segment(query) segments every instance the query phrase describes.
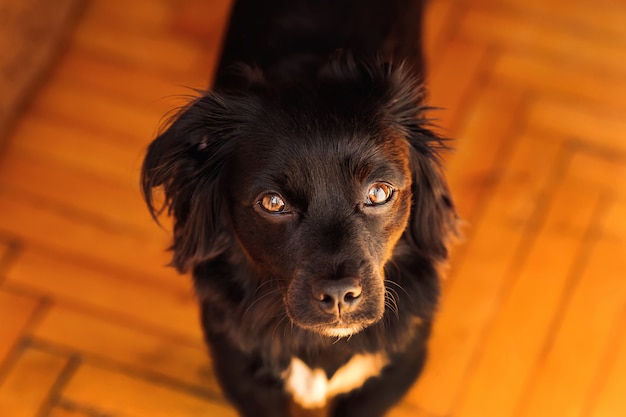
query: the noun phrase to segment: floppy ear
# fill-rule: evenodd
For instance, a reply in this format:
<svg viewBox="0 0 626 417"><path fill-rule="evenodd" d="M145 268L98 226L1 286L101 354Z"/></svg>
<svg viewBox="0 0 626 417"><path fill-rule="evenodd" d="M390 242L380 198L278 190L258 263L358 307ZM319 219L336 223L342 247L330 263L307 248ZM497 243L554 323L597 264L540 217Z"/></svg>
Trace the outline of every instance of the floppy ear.
<svg viewBox="0 0 626 417"><path fill-rule="evenodd" d="M173 122L150 144L142 166L141 179L142 191L150 212L155 219L164 211L173 216L174 222L174 241L171 249L174 253L172 263L179 272L185 272L199 262L213 258L225 251L230 241L221 187L221 175L224 164L228 161L232 146L233 138L231 133L235 123L232 119L232 111L229 107L228 100L213 93L208 93L193 101L176 115ZM161 187L165 196L161 206L155 203L155 189Z"/></svg>
<svg viewBox="0 0 626 417"><path fill-rule="evenodd" d="M412 211L406 236L421 254L436 262L445 261L448 256L448 245L452 237L457 235L458 218L440 162L439 151L447 148L445 141L428 128L431 124L424 114L431 109L423 105L425 94L424 87L418 83L419 78L413 76L408 67L402 65L388 69L388 79L390 83L388 112L400 126L410 145L410 162L412 173Z"/></svg>
<svg viewBox="0 0 626 417"><path fill-rule="evenodd" d="M413 178L412 189L412 212L407 232L411 242L417 247L418 251L434 261L445 261L448 257L448 245L452 237L457 235L457 229L458 217L450 194L449 189L438 162L430 155L420 153L419 149L424 143L411 149L411 166ZM412 137L409 142L422 142L429 139L422 137Z"/></svg>

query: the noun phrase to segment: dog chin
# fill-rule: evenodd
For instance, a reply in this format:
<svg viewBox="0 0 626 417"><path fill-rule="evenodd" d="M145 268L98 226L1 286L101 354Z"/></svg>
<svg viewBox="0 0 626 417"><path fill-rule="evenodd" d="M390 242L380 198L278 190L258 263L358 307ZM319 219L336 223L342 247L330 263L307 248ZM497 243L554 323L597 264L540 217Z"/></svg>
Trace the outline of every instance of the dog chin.
<svg viewBox="0 0 626 417"><path fill-rule="evenodd" d="M325 336L332 337L340 338L344 337L348 337L360 332L364 328L361 326L355 326L351 327L332 327L324 328L317 331Z"/></svg>

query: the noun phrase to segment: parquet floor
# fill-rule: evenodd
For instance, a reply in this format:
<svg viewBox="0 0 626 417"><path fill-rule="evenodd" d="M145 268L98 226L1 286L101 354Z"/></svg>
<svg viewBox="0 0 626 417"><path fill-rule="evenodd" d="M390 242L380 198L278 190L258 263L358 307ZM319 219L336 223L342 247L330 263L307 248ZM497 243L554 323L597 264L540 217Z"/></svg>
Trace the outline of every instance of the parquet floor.
<svg viewBox="0 0 626 417"><path fill-rule="evenodd" d="M456 140L456 152L448 157L448 174L461 213L467 222L465 242L457 247L449 274L426 372L401 405L390 414L395 417L617 417L626 415L626 60L626 3L618 0L433 0L429 10L427 37L432 104L447 108L436 115ZM206 84L215 61L229 0L92 0L74 34L68 50L12 134L0 157L0 417L156 417L235 416L217 389L201 339L189 280L165 268L168 233L153 225L139 196L137 176L142 154L167 111L182 103L179 95Z"/></svg>

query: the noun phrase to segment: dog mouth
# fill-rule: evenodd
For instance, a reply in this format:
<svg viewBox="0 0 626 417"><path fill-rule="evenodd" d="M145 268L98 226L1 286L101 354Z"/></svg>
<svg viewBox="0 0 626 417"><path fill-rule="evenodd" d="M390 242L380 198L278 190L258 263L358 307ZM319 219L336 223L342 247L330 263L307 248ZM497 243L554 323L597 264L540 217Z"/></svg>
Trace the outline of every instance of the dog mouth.
<svg viewBox="0 0 626 417"><path fill-rule="evenodd" d="M353 336L379 321L384 313L384 301L380 307L376 301L378 297L372 296L363 301L359 308L354 311L343 312L340 307L335 313L331 313L325 308L321 308L316 304L317 300L308 303L300 304L296 307L292 304L287 304L287 314L293 324L299 327L326 337L340 338Z"/></svg>
<svg viewBox="0 0 626 417"><path fill-rule="evenodd" d="M288 296L286 300L286 313L293 325L323 336L336 338L340 338L353 336L379 321L382 317L384 313L384 302L379 303L377 295L371 294L368 296L362 295L363 299L353 311L346 307L345 311L339 306L335 311L331 311L326 304L319 305L320 300L312 297L304 302L299 298L300 303L289 303Z"/></svg>

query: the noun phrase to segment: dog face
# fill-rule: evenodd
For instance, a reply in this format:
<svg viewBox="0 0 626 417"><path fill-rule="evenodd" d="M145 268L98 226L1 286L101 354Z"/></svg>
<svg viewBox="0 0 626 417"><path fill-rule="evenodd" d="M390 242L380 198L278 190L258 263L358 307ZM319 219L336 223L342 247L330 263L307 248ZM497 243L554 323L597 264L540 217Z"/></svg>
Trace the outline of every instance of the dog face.
<svg viewBox="0 0 626 417"><path fill-rule="evenodd" d="M229 172L229 191L230 213L235 237L251 263L282 284L286 311L294 324L331 336L349 335L379 320L383 316L385 296L383 268L407 225L411 204L411 173L409 165L409 145L397 132L389 131L368 132L358 128L346 128L346 120L336 120L317 113L312 124L307 110L305 120L275 120L271 132L253 134L237 148ZM270 109L275 116L279 110Z"/></svg>
<svg viewBox="0 0 626 417"><path fill-rule="evenodd" d="M174 264L181 272L229 252L246 265L250 282L237 281L242 293L262 294L262 286L277 287L284 312L296 326L327 336L349 336L382 319L387 299L384 269L401 238L429 263L446 258L446 239L453 227L454 212L446 187L435 165L435 147L441 141L424 127L419 91L402 68L342 60L330 63L305 85L274 85L252 71L245 89L207 94L193 102L150 147L143 169L144 191L153 214L152 188L164 186L167 206L174 216Z"/></svg>

